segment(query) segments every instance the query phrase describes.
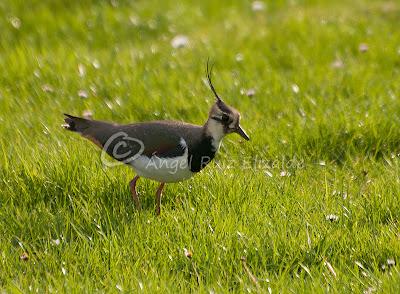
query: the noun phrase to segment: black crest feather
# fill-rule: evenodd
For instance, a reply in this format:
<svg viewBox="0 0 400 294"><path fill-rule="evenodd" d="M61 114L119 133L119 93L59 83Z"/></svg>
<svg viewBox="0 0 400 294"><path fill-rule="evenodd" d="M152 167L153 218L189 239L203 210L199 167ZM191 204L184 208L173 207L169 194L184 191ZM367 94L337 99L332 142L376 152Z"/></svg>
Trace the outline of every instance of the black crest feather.
<svg viewBox="0 0 400 294"><path fill-rule="evenodd" d="M206 66L207 76L208 84L210 88L214 94L218 102L222 100L217 93L212 83L212 71L214 64L211 64L211 68L209 64L210 63L208 58L207 63L207 68Z"/></svg>

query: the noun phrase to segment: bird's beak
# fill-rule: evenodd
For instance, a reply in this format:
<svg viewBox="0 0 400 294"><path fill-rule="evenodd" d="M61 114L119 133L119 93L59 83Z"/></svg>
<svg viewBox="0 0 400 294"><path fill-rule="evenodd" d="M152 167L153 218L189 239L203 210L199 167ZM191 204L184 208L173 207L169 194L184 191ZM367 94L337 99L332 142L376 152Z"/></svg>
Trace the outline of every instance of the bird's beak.
<svg viewBox="0 0 400 294"><path fill-rule="evenodd" d="M250 139L248 135L246 133L242 128L240 125L239 125L235 131L238 134L246 140L249 141Z"/></svg>

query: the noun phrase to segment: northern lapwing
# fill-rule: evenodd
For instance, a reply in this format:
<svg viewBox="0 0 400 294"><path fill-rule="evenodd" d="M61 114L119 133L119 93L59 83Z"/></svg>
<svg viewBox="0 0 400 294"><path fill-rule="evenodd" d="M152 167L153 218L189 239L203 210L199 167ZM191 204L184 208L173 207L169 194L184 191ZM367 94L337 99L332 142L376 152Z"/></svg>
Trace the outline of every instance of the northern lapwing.
<svg viewBox="0 0 400 294"><path fill-rule="evenodd" d="M66 114L64 129L77 132L97 145L106 153L115 159L131 166L138 173L130 182L130 189L137 209L141 208L140 201L136 189L137 180L141 177L154 180L160 183L156 193L156 214L160 215L161 196L165 183L179 182L188 179L203 169L214 157L224 136L230 133L236 133L248 141L249 137L239 124L240 114L236 109L224 103L213 86L211 76L212 72L207 63L207 82L216 99L209 112L208 118L204 125L197 125L176 121L156 121L142 122L124 125L88 119Z"/></svg>

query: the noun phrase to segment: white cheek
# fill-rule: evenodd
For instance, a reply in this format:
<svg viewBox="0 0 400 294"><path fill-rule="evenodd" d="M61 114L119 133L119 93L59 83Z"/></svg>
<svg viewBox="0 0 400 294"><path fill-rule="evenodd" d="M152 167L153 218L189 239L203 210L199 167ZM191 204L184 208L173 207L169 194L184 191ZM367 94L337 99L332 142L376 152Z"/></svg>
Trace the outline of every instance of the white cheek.
<svg viewBox="0 0 400 294"><path fill-rule="evenodd" d="M224 133L223 126L219 123L212 120L211 120L208 126L208 132L214 139L218 141L221 140L224 135Z"/></svg>
<svg viewBox="0 0 400 294"><path fill-rule="evenodd" d="M234 122L232 122L229 126L230 130L231 129L235 128L236 123Z"/></svg>
<svg viewBox="0 0 400 294"><path fill-rule="evenodd" d="M207 125L207 132L212 138L212 144L214 151L217 151L219 148L221 141L225 134L224 131L224 127L219 123L211 119Z"/></svg>

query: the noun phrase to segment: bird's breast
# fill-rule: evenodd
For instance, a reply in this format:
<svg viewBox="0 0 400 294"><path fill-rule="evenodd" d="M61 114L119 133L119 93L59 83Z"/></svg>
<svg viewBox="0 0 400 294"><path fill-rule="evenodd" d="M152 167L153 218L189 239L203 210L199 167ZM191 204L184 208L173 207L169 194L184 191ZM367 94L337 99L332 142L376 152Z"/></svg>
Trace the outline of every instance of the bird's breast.
<svg viewBox="0 0 400 294"><path fill-rule="evenodd" d="M192 147L189 151L189 159L188 159L191 172L198 172L204 168L214 158L219 146L216 147L214 143L213 138L207 136L202 139L199 143Z"/></svg>

